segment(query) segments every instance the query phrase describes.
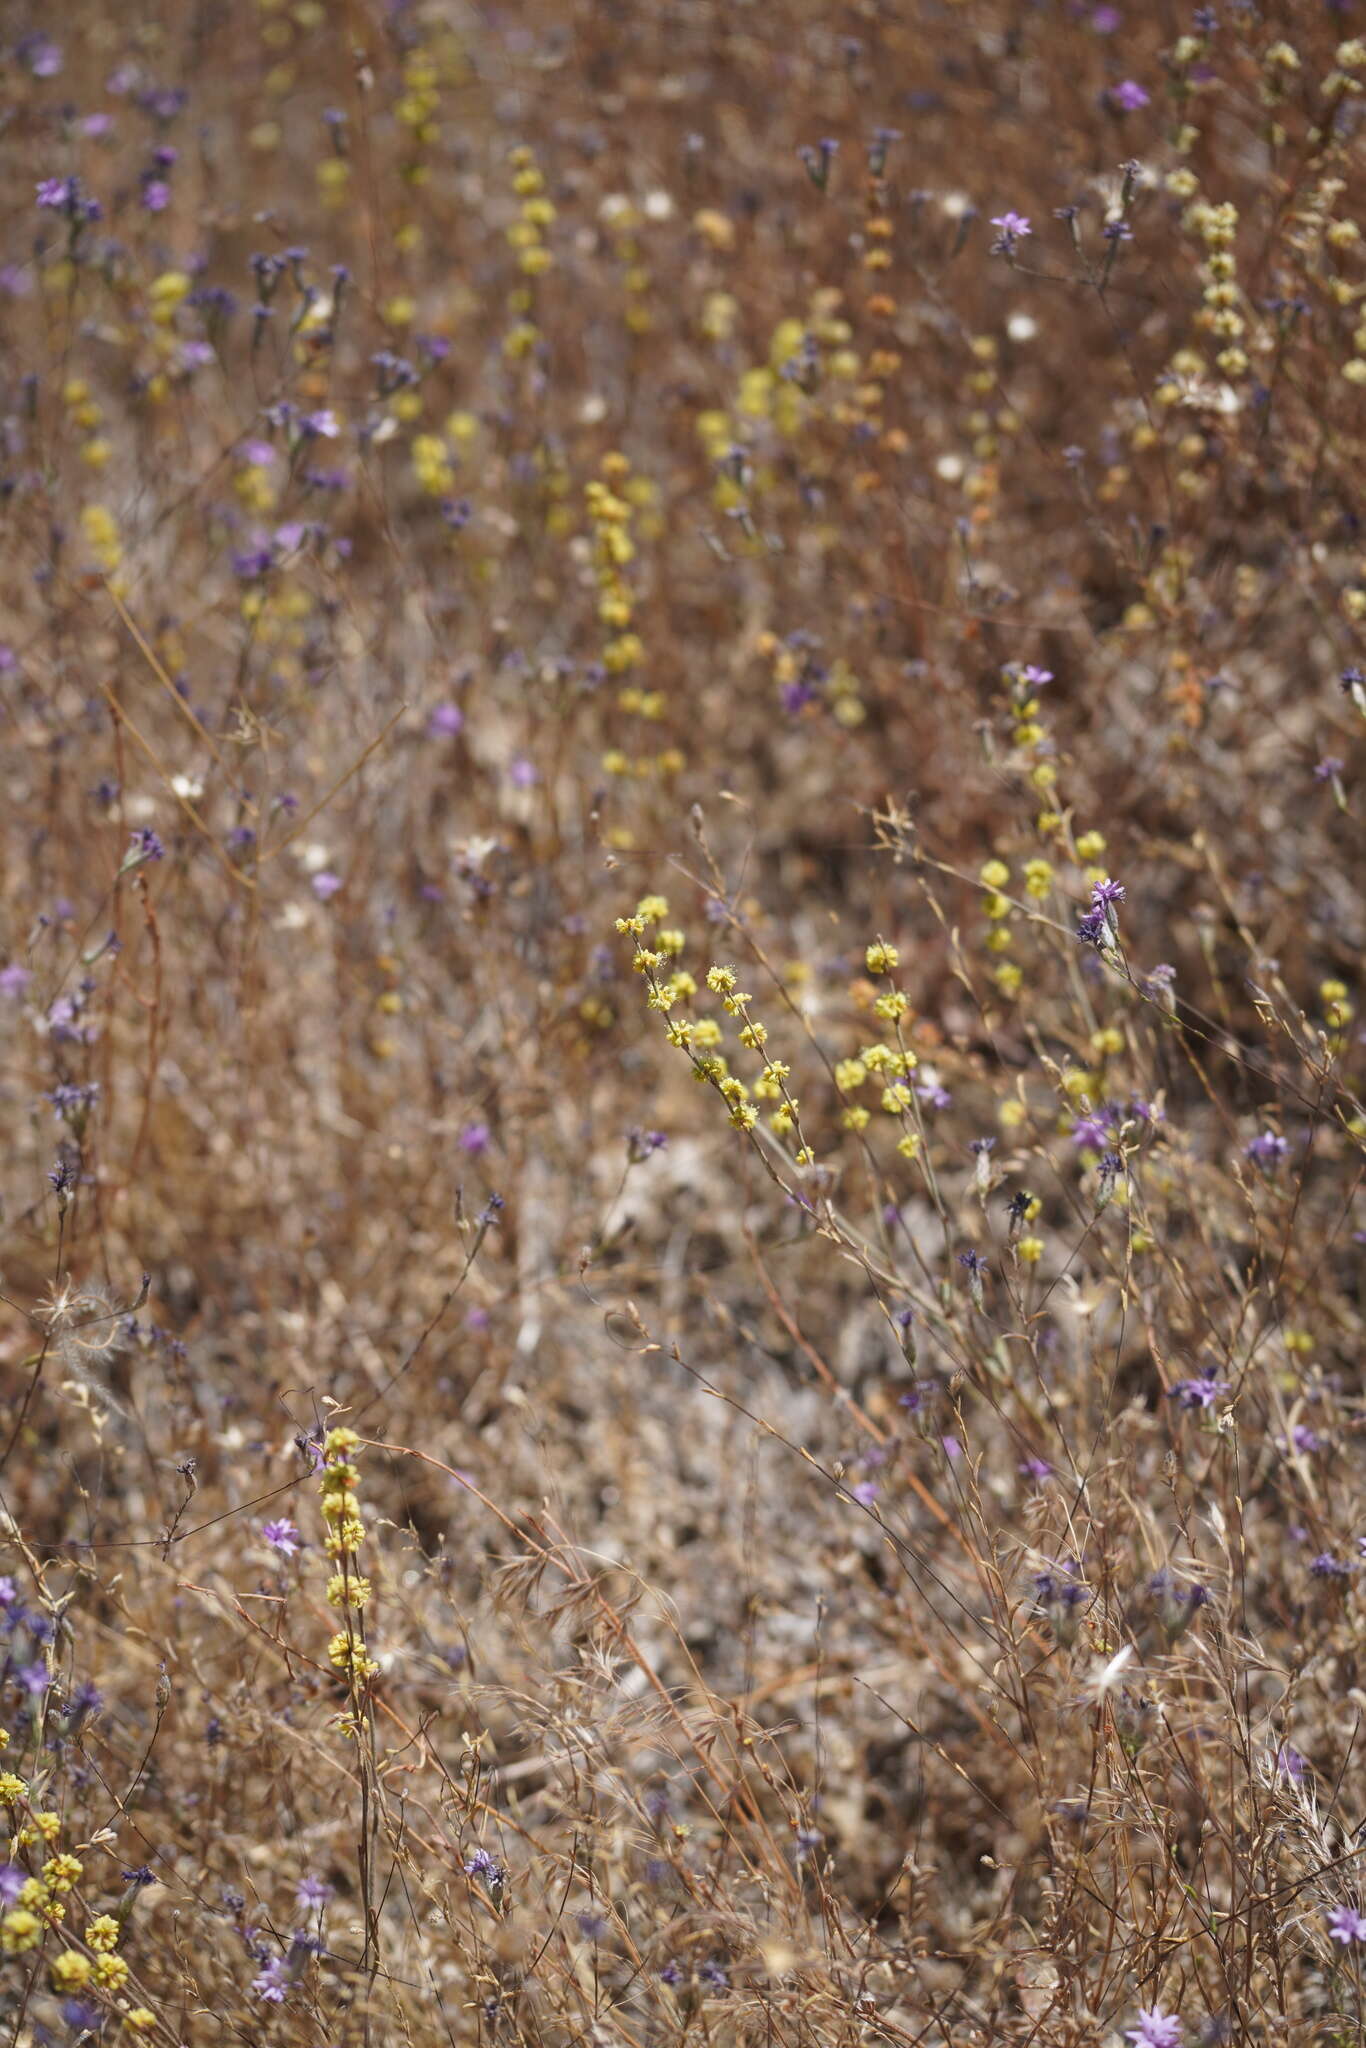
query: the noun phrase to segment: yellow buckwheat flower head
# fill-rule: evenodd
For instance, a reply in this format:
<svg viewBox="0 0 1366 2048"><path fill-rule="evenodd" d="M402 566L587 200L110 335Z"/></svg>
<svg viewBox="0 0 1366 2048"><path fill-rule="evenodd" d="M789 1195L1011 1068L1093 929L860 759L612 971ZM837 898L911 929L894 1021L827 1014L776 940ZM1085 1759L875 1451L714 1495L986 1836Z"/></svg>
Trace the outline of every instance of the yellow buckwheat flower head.
<svg viewBox="0 0 1366 2048"><path fill-rule="evenodd" d="M116 1947L119 1935L118 1922L109 1914L101 1914L88 1923L85 1933L86 1946L99 1953L110 1952Z"/></svg>
<svg viewBox="0 0 1366 2048"><path fill-rule="evenodd" d="M43 1869L43 1876L51 1890L56 1893L69 1892L80 1879L83 1873L83 1866L76 1857L68 1853L62 1853L48 1860Z"/></svg>
<svg viewBox="0 0 1366 2048"><path fill-rule="evenodd" d="M0 1950L9 1955L25 1953L35 1948L42 1937L42 1923L36 1914L20 1906L7 1914L0 1921Z"/></svg>
<svg viewBox="0 0 1366 2048"><path fill-rule="evenodd" d="M50 1973L53 1990L61 1996L83 1989L89 1983L94 1966L89 1958L75 1950L65 1950L53 1959Z"/></svg>
<svg viewBox="0 0 1366 2048"><path fill-rule="evenodd" d="M882 942L878 942L867 946L865 957L869 973L879 974L890 973L899 963L899 953L896 947Z"/></svg>

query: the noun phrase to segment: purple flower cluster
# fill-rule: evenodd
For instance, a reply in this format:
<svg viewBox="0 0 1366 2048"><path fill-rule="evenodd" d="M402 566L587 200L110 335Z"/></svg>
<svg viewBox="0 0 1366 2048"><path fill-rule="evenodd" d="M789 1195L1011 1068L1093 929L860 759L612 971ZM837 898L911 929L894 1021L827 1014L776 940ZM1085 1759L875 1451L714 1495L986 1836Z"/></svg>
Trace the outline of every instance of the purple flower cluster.
<svg viewBox="0 0 1366 2048"><path fill-rule="evenodd" d="M1139 2009L1137 2026L1126 2031L1126 2039L1137 2048L1180 2048L1184 2038L1182 2022L1178 2016L1166 2013L1158 2006Z"/></svg>
<svg viewBox="0 0 1366 2048"><path fill-rule="evenodd" d="M1117 906L1126 899L1124 885L1107 878L1094 885L1090 909L1078 922L1075 935L1079 941L1102 950L1113 949L1118 943Z"/></svg>
<svg viewBox="0 0 1366 2048"><path fill-rule="evenodd" d="M1228 1391L1230 1382L1216 1378L1208 1367L1198 1375L1175 1383L1168 1393L1185 1410L1205 1411L1213 1407L1221 1395Z"/></svg>

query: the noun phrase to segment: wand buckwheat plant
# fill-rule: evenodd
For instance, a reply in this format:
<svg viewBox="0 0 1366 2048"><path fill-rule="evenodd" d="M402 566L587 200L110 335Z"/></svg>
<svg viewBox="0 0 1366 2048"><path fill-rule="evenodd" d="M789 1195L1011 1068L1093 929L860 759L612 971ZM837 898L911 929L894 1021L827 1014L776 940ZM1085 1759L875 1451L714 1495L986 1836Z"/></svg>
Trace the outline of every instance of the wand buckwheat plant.
<svg viewBox="0 0 1366 2048"><path fill-rule="evenodd" d="M339 1612L343 1625L332 1637L327 1646L328 1661L346 1683L351 1713L344 1724L352 1734L362 1735L368 1726L368 1686L380 1667L370 1656L366 1641L364 1611L371 1594L371 1583L360 1571L359 1551L366 1534L357 1491L359 1472L353 1456L362 1445L358 1434L343 1425L328 1429L322 1443L320 1484L322 1512L326 1529L323 1549L334 1567L326 1588L327 1601Z"/></svg>

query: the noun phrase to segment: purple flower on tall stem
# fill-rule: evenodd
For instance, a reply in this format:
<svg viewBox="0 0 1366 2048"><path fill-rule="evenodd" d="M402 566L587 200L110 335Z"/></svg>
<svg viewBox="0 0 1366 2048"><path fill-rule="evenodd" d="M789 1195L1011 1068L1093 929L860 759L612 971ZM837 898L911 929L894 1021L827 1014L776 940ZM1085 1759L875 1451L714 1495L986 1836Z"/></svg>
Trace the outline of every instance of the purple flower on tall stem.
<svg viewBox="0 0 1366 2048"><path fill-rule="evenodd" d="M1288 1150L1288 1143L1285 1138L1268 1129L1255 1136L1245 1148L1245 1154L1261 1167L1270 1170L1284 1158Z"/></svg>
<svg viewBox="0 0 1366 2048"><path fill-rule="evenodd" d="M970 1248L959 1255L958 1263L964 1268L968 1275L969 1294L974 1306L980 1310L983 1306L983 1282L989 1271L988 1264L976 1250Z"/></svg>
<svg viewBox="0 0 1366 2048"><path fill-rule="evenodd" d="M1344 1948L1354 1944L1366 1944L1366 1916L1350 1905L1344 1904L1332 1909L1328 1915L1328 1931L1330 1939L1341 1944Z"/></svg>
<svg viewBox="0 0 1366 2048"><path fill-rule="evenodd" d="M1112 103L1122 111L1136 111L1150 104L1150 95L1138 82L1131 79L1125 79L1112 89L1109 96Z"/></svg>
<svg viewBox="0 0 1366 2048"><path fill-rule="evenodd" d="M1170 1395L1182 1409L1205 1411L1213 1407L1221 1395L1228 1390L1230 1383L1215 1377L1212 1372L1207 1370L1199 1375L1175 1383L1169 1391Z"/></svg>
<svg viewBox="0 0 1366 2048"><path fill-rule="evenodd" d="M302 1539L297 1526L287 1518L264 1523L261 1533L265 1541L284 1558L295 1556L301 1547Z"/></svg>
<svg viewBox="0 0 1366 2048"><path fill-rule="evenodd" d="M36 203L40 209L74 211L79 189L79 182L74 176L46 178L36 185Z"/></svg>
<svg viewBox="0 0 1366 2048"><path fill-rule="evenodd" d="M289 1984L285 1959L277 1956L269 1962L264 1970L253 1979L251 1988L254 1994L265 2003L276 2004L283 2003Z"/></svg>

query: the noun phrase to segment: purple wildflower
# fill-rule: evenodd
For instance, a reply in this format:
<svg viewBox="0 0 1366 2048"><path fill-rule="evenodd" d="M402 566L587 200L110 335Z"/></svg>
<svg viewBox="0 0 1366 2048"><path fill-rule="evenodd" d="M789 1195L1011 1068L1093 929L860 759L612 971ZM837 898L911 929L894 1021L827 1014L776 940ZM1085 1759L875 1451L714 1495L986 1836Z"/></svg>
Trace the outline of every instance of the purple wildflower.
<svg viewBox="0 0 1366 2048"><path fill-rule="evenodd" d="M838 140L823 137L817 146L801 145L797 153L813 183L822 191L826 189L833 160L839 149Z"/></svg>
<svg viewBox="0 0 1366 2048"><path fill-rule="evenodd" d="M320 902L328 902L344 885L342 878L330 870L323 870L312 877L313 892Z"/></svg>
<svg viewBox="0 0 1366 2048"><path fill-rule="evenodd" d="M1008 210L1001 216L991 218L991 224L1000 231L998 247L1008 250L1019 240L1033 234L1030 219L1012 210Z"/></svg>
<svg viewBox="0 0 1366 2048"><path fill-rule="evenodd" d="M1139 2010L1137 2027L1126 2031L1126 2039L1137 2048L1181 2048L1183 2037L1182 2023L1177 2016L1164 2013L1159 2006Z"/></svg>
<svg viewBox="0 0 1366 2048"><path fill-rule="evenodd" d="M1268 1129L1252 1139L1245 1148L1246 1156L1254 1160L1257 1165L1269 1170L1279 1163L1285 1156L1288 1150L1288 1141L1282 1136Z"/></svg>
<svg viewBox="0 0 1366 2048"><path fill-rule="evenodd" d="M634 1126L628 1130L626 1137L628 1158L632 1164L639 1164L668 1145L667 1134L657 1130L647 1130Z"/></svg>
<svg viewBox="0 0 1366 2048"><path fill-rule="evenodd" d="M1078 942L1100 948L1107 935L1107 921L1102 911L1094 909L1082 915L1077 924L1075 934Z"/></svg>
<svg viewBox="0 0 1366 2048"><path fill-rule="evenodd" d="M1220 1395L1227 1391L1230 1383L1216 1378L1211 1371L1207 1370L1199 1375L1176 1383L1169 1391L1170 1397L1175 1399L1182 1408L1188 1410L1207 1410L1213 1407Z"/></svg>
<svg viewBox="0 0 1366 2048"><path fill-rule="evenodd" d="M296 1555L301 1547L302 1540L299 1530L293 1522L287 1519L281 1519L264 1523L261 1534L270 1546L286 1558Z"/></svg>
<svg viewBox="0 0 1366 2048"><path fill-rule="evenodd" d="M1043 1610L1059 1609L1069 1611L1089 1601L1092 1597L1091 1590L1077 1575L1075 1564L1067 1563L1035 1574L1032 1581L1037 1606Z"/></svg>
<svg viewBox="0 0 1366 2048"><path fill-rule="evenodd" d="M305 1912L323 1908L332 1895L333 1887L317 1875L306 1874L300 1881L296 1889L296 1903L300 1911Z"/></svg>
<svg viewBox="0 0 1366 2048"><path fill-rule="evenodd" d="M150 213L156 214L165 211L170 201L171 194L169 185L163 179L149 178L143 185L141 202L144 209Z"/></svg>
<svg viewBox="0 0 1366 2048"><path fill-rule="evenodd" d="M79 184L77 179L71 176L48 178L41 181L36 185L36 203L39 208L49 210L73 210L78 196Z"/></svg>
<svg viewBox="0 0 1366 2048"><path fill-rule="evenodd" d="M458 1142L461 1150L472 1155L478 1155L488 1148L491 1135L489 1127L485 1122L477 1121L469 1124L462 1130Z"/></svg>
<svg viewBox="0 0 1366 2048"><path fill-rule="evenodd" d="M488 1890L496 1895L500 1894L506 1882L506 1871L500 1862L486 1849L480 1846L464 1864L466 1874L481 1881Z"/></svg>
<svg viewBox="0 0 1366 2048"><path fill-rule="evenodd" d="M1330 1938L1345 1947L1358 1943L1366 1944L1366 1916L1353 1907L1345 1904L1334 1908L1328 1915L1328 1930Z"/></svg>
<svg viewBox="0 0 1366 2048"><path fill-rule="evenodd" d="M1124 901L1126 893L1125 886L1107 878L1093 885L1092 904L1094 908L1108 911L1114 906Z"/></svg>
<svg viewBox="0 0 1366 2048"><path fill-rule="evenodd" d="M1352 1574L1353 1566L1349 1561L1340 1560L1329 1552L1322 1552L1312 1559L1308 1568L1311 1576L1322 1579L1346 1578Z"/></svg>
<svg viewBox="0 0 1366 2048"><path fill-rule="evenodd" d="M447 702L435 705L429 715L427 726L428 735L433 738L452 737L460 733L464 725L464 715L457 704Z"/></svg>
<svg viewBox="0 0 1366 2048"><path fill-rule="evenodd" d="M275 1957L269 1962L264 1970L254 1978L251 1988L254 1994L264 2002L272 2004L283 2003L289 1984L286 1963L282 1957Z"/></svg>
<svg viewBox="0 0 1366 2048"><path fill-rule="evenodd" d="M121 875L145 864L162 860L165 855L165 846L159 835L151 827L142 827L133 832L119 870Z"/></svg>
<svg viewBox="0 0 1366 2048"><path fill-rule="evenodd" d="M1127 78L1111 90L1110 97L1112 103L1124 111L1136 111L1150 104L1150 94L1136 81Z"/></svg>
<svg viewBox="0 0 1366 2048"><path fill-rule="evenodd" d="M22 995L32 980L32 973L16 961L0 970L0 994L11 999L17 999Z"/></svg>

